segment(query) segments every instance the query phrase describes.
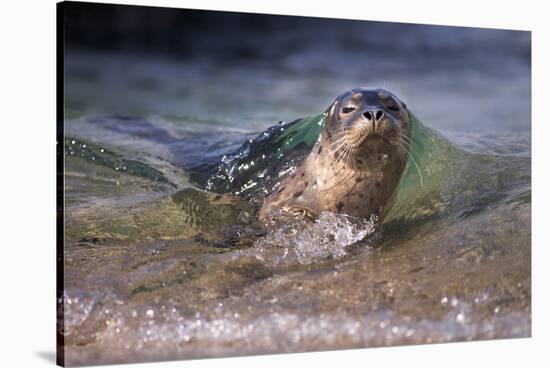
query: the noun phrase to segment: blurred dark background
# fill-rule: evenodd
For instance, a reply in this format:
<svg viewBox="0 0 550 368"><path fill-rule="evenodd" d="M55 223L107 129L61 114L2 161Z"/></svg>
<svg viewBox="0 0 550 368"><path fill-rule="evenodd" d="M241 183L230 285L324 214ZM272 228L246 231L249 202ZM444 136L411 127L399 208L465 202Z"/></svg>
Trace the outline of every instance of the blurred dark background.
<svg viewBox="0 0 550 368"><path fill-rule="evenodd" d="M201 57L212 55L249 59L270 58L306 48L316 43L328 43L333 46L347 48L374 47L401 53L450 53L461 56L463 43L468 43L475 53L479 48L502 54L519 54L526 59L530 59L530 44L521 41L526 37L525 32L423 25L420 33L410 32L411 27L420 30L417 25L368 21L328 19L310 17L273 15L121 5L66 2L66 39L69 47L87 48L114 51L157 53L174 57ZM499 33L503 36L494 40L494 33Z"/></svg>
<svg viewBox="0 0 550 368"><path fill-rule="evenodd" d="M210 121L259 128L279 120L288 120L322 111L342 90L364 85L385 87L400 95L420 116L445 129L462 129L472 121L465 123L461 114L465 105L482 118L496 113L505 127L530 124L530 32L302 17L73 2L65 2L65 19L67 110L71 115L105 113L156 114L188 120L203 118ZM490 128L499 123L493 120L477 123Z"/></svg>

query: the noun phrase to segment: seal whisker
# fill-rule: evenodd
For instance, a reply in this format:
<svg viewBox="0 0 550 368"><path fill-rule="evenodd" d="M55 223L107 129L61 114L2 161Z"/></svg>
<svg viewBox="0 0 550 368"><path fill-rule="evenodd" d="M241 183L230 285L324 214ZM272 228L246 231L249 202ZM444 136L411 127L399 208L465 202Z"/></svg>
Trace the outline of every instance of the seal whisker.
<svg viewBox="0 0 550 368"><path fill-rule="evenodd" d="M346 136L351 129L352 128L345 128L335 133L330 139L334 141L329 144L330 145L332 145Z"/></svg>
<svg viewBox="0 0 550 368"><path fill-rule="evenodd" d="M420 177L420 185L423 186L423 177L421 173L421 171L419 167L419 166L414 158L410 155L409 156L412 160L416 167Z"/></svg>
<svg viewBox="0 0 550 368"><path fill-rule="evenodd" d="M350 146L348 145L344 145L343 149L339 154L335 162L339 164L343 162L342 161L347 152L350 148ZM346 167L344 164L342 167Z"/></svg>
<svg viewBox="0 0 550 368"><path fill-rule="evenodd" d="M330 153L335 153L339 151L341 149L346 146L347 143L345 137L342 137L336 142L335 143L328 146L328 149Z"/></svg>
<svg viewBox="0 0 550 368"><path fill-rule="evenodd" d="M406 145L407 143L405 140L401 139L400 138L397 145L397 149L398 148L400 153L403 155L405 155L401 157L405 160L408 153L408 146ZM406 163L406 160L405 161Z"/></svg>
<svg viewBox="0 0 550 368"><path fill-rule="evenodd" d="M352 161L353 163L352 156L356 151L355 147L351 146L348 146L349 148L346 153L345 164L348 167L352 167Z"/></svg>
<svg viewBox="0 0 550 368"><path fill-rule="evenodd" d="M406 135L402 133L399 136L399 137L403 142L407 143L412 146L413 144L412 140Z"/></svg>
<svg viewBox="0 0 550 368"><path fill-rule="evenodd" d="M340 172L341 174L343 170L344 172L344 180L347 176L347 172L346 171L350 172L354 172L354 170L351 170L350 167L346 164L341 162L341 161L340 157L336 162L340 164L341 164L340 167L336 173L334 173L329 180L330 181L335 178L340 178ZM342 151L342 156L351 150L351 146L346 146L343 152ZM340 184L336 183L335 185L327 189L324 189L320 191L323 192L331 189Z"/></svg>
<svg viewBox="0 0 550 368"><path fill-rule="evenodd" d="M348 159L350 156L353 150L353 148L351 145L347 145L345 150L342 156L341 162L345 165L343 166L349 167L348 163Z"/></svg>
<svg viewBox="0 0 550 368"><path fill-rule="evenodd" d="M309 208L318 213L325 211L332 211L352 216L369 218L375 213L381 220L399 199L395 197L403 173L410 168L417 171L420 178L420 185L424 185L423 174L419 163L426 164L416 159L421 149L409 137L411 125L411 113L388 116L380 121L379 130L374 124L368 123L360 113L374 109L384 110L387 106L387 95L396 100L398 105L406 109L405 105L391 93L380 89L370 88L358 88L347 90L335 100L325 112L322 130L312 151L299 170L300 174L285 177L281 187L285 190L285 194L266 197L258 215L259 219L264 219L276 208L292 207ZM376 138L366 142L372 135ZM352 103L354 109L347 109ZM416 178L416 173L410 174Z"/></svg>
<svg viewBox="0 0 550 368"><path fill-rule="evenodd" d="M341 138L340 137L339 142L340 142L336 148L331 148L332 154L338 152L338 156L337 155L336 162L340 163L341 162L346 161L346 156L351 154L354 149L348 142L346 137L345 136ZM343 150L340 152L337 151Z"/></svg>
<svg viewBox="0 0 550 368"><path fill-rule="evenodd" d="M402 155L401 148L400 150L398 145L397 150L398 157L400 158L400 159L402 163L404 163Z"/></svg>
<svg viewBox="0 0 550 368"><path fill-rule="evenodd" d="M345 157L345 162L346 166L351 167L351 163L352 153L356 150L351 146L350 145L350 149L347 150L346 159Z"/></svg>
<svg viewBox="0 0 550 368"><path fill-rule="evenodd" d="M409 153L407 156L408 156L416 167L418 173L420 177L420 185L423 186L423 177L419 166L417 162L413 156L413 155ZM403 149L402 146L397 146L399 147L402 149ZM405 143L404 141L403 143Z"/></svg>
<svg viewBox="0 0 550 368"><path fill-rule="evenodd" d="M399 156L403 164L404 164L406 167L408 158L410 155L410 153L405 141L400 140L398 145L397 146Z"/></svg>
<svg viewBox="0 0 550 368"><path fill-rule="evenodd" d="M342 179L330 187L325 189L321 190L321 192L325 192L331 190L336 187L337 187L346 183L350 180L356 175L356 171L352 170L347 171L350 172L351 172L352 175L348 178L347 172L346 175L344 175ZM339 177L336 175L332 176L335 177Z"/></svg>
<svg viewBox="0 0 550 368"><path fill-rule="evenodd" d="M408 150L409 151L408 153L409 155L416 154L417 156L421 156L420 155L418 151L410 140L406 140L409 138L403 135L400 137L403 138L400 142L400 145L405 146Z"/></svg>
<svg viewBox="0 0 550 368"><path fill-rule="evenodd" d="M345 143L346 137L346 136L345 132L339 132L339 134L337 136L333 137L334 141L328 144L327 148L332 151L333 154L335 152L334 148L337 147L338 147L339 150L342 143Z"/></svg>
<svg viewBox="0 0 550 368"><path fill-rule="evenodd" d="M406 167L407 163L408 156L409 156L407 152L405 150L403 146L400 145L396 148L398 148L398 151L400 159L404 166Z"/></svg>
<svg viewBox="0 0 550 368"><path fill-rule="evenodd" d="M344 168L348 169L348 173L351 173L351 176L348 178L347 172L346 174L341 181L334 185L337 186L342 185L346 183L354 177L357 172L355 170L351 169L351 163L350 161L352 156L353 148L354 147L348 146L347 146L345 151L343 155L344 159L342 160L341 161L343 165Z"/></svg>
<svg viewBox="0 0 550 368"><path fill-rule="evenodd" d="M400 136L401 139L402 137L402 142L406 144L407 144L407 148L411 149L413 152L419 156L420 155L411 138L401 133Z"/></svg>

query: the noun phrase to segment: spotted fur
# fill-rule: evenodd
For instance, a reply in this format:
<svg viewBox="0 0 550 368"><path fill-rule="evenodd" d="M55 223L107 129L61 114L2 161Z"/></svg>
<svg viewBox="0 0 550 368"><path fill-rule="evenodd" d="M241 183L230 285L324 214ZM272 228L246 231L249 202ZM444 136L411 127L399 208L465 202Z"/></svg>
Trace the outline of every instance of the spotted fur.
<svg viewBox="0 0 550 368"><path fill-rule="evenodd" d="M381 89L358 88L347 92L338 97L327 111L327 115L324 127L316 144L309 155L293 174L283 179L280 188L265 198L263 205L258 214L259 219L264 219L273 213L274 208L296 208L305 209L313 213L329 211L367 218L375 213L381 221L393 205L396 189L405 166L408 152L403 141L408 139L410 134L410 115L403 102L389 92Z"/></svg>

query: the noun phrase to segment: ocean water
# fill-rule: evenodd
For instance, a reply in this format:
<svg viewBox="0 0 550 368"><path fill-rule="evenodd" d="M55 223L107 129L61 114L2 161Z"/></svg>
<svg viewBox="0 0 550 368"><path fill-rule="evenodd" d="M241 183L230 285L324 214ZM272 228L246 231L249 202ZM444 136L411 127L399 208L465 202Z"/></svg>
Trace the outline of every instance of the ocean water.
<svg viewBox="0 0 550 368"><path fill-rule="evenodd" d="M58 302L64 316L65 354L68 364L128 362L504 338L527 337L531 334L531 143L529 34L489 30L455 29L374 24L367 35L344 28L279 35L271 40L270 52L260 56L180 59L148 54L71 48L65 55L65 237L64 252L65 290ZM398 203L380 228L367 219L361 220L326 212L313 222L297 218L263 227L254 221L255 206L265 192L308 153L303 145L270 162L248 145L270 126L284 127L299 118L316 117L343 91L357 86L384 87L400 97L426 128L425 148L401 185ZM222 161L236 152L241 154L238 161ZM239 192L239 196L219 195L213 192ZM232 176L216 178L219 168Z"/></svg>

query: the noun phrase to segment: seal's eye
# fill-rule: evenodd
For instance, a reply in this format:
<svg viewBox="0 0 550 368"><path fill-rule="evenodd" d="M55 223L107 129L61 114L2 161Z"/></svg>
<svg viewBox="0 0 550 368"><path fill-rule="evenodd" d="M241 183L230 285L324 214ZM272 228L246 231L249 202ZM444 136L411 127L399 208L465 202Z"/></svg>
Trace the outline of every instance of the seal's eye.
<svg viewBox="0 0 550 368"><path fill-rule="evenodd" d="M395 112L399 111L399 107L396 105L391 105L387 107L390 111L394 111Z"/></svg>
<svg viewBox="0 0 550 368"><path fill-rule="evenodd" d="M347 106L349 107L344 107L342 110L343 113L346 114L351 112L355 110L355 107L353 106Z"/></svg>

